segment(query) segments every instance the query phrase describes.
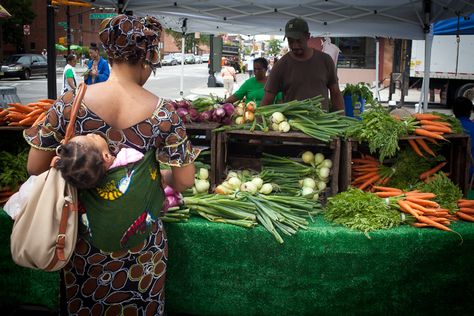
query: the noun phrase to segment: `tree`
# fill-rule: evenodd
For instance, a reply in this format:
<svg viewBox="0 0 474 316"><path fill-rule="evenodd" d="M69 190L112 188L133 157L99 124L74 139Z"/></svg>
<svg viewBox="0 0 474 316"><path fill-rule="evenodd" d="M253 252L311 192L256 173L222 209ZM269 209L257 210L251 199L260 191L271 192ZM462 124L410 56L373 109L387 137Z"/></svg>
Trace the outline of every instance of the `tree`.
<svg viewBox="0 0 474 316"><path fill-rule="evenodd" d="M12 16L12 17L2 22L3 36L3 42L13 44L16 46L18 52L20 52L24 49L23 46L24 37L23 30L23 25L32 23L36 15L32 10L32 0L3 0L2 4L8 11Z"/></svg>
<svg viewBox="0 0 474 316"><path fill-rule="evenodd" d="M195 38L194 33L187 33L189 34L185 34L185 53L190 52L194 53L194 48L200 44L208 45L209 47L210 39L209 35L205 35L201 34L200 38L198 39ZM181 50L182 38L183 36L181 32L178 32L170 29L166 29L165 32L173 37L175 43L177 47Z"/></svg>
<svg viewBox="0 0 474 316"><path fill-rule="evenodd" d="M271 39L268 43L268 51L269 55L274 56L279 55L281 50L282 41L278 39Z"/></svg>

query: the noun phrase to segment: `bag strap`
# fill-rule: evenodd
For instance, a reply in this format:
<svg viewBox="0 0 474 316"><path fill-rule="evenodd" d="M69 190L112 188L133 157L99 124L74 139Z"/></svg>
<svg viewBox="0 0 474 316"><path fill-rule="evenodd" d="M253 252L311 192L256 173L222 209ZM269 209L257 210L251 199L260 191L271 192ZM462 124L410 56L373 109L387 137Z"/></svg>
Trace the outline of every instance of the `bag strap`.
<svg viewBox="0 0 474 316"><path fill-rule="evenodd" d="M64 137L63 144L66 144L73 136L74 138L74 127L77 116L77 113L79 109L85 93L87 87L85 83L81 83L78 88L77 91L76 96L74 100L73 105L71 110L70 119L66 129L66 132Z"/></svg>
<svg viewBox="0 0 474 316"><path fill-rule="evenodd" d="M77 211L77 205L72 201L67 201L63 206L61 214L56 242L54 257L53 258L48 266L45 270L50 272L56 266L59 261L64 261L67 259L65 253L66 239L67 235L66 235L69 217L72 212ZM85 93L87 86L83 83L81 83L78 88L77 93L72 106L69 122L67 126L65 136L63 142L65 145L74 135L74 127L78 111ZM57 156L52 159L52 165L54 165L58 158Z"/></svg>

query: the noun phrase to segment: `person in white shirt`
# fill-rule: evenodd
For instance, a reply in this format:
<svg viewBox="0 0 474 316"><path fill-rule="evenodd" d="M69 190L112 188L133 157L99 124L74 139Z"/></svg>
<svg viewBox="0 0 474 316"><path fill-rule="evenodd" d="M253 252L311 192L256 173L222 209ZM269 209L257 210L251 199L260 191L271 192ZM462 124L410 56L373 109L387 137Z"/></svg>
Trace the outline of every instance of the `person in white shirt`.
<svg viewBox="0 0 474 316"><path fill-rule="evenodd" d="M226 65L222 67L221 72L221 76L223 79L223 84L225 91L226 98L232 95L234 83L237 79L235 69L230 65L230 61L226 59L225 64Z"/></svg>
<svg viewBox="0 0 474 316"><path fill-rule="evenodd" d="M76 73L75 75L74 67L76 66L77 60L76 56L73 54L71 54L67 56L66 61L67 62L63 73L63 86L62 93L64 93L68 91L75 90L77 86Z"/></svg>
<svg viewBox="0 0 474 316"><path fill-rule="evenodd" d="M254 66L253 68L254 62L253 64L255 54L251 54L253 55L247 57L246 60L246 62L247 70L249 74L249 78L252 77L253 77L254 73Z"/></svg>

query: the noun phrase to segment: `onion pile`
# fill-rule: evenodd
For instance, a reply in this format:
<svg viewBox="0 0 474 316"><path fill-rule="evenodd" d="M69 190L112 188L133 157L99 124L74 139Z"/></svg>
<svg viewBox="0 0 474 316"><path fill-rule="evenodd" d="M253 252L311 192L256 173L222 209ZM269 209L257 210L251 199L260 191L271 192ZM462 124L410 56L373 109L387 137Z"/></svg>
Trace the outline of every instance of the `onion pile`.
<svg viewBox="0 0 474 316"><path fill-rule="evenodd" d="M177 113L184 123L195 122L214 122L223 124L228 125L232 123L232 116L234 112L234 108L233 104L229 103L222 104L216 104L209 106L199 108L204 110L200 112L197 108L194 107L192 102L188 100L183 99L172 102L175 108Z"/></svg>
<svg viewBox="0 0 474 316"><path fill-rule="evenodd" d="M246 104L245 102L240 102L235 109L235 113L234 113L236 117L235 120L235 124L240 125L241 125L247 122L253 122L255 118L254 111L255 113L256 107L256 103L253 101L251 101Z"/></svg>
<svg viewBox="0 0 474 316"><path fill-rule="evenodd" d="M249 194L254 195L258 193L267 195L273 192L275 187L270 183L264 183L261 177L257 175L249 178L251 172L245 170L241 172L236 172L232 171L228 173L226 180L219 185L215 189L215 193L223 195L230 195L234 194L239 191L251 193Z"/></svg>
<svg viewBox="0 0 474 316"><path fill-rule="evenodd" d="M314 177L307 177L299 181L301 189L300 193L304 197L309 198L315 200L319 200L319 194L326 189L329 179L330 171L332 166L332 162L330 159L326 159L322 153L317 153L315 154L310 151L307 151L302 154L302 159L304 163L313 166L316 170Z"/></svg>
<svg viewBox="0 0 474 316"><path fill-rule="evenodd" d="M175 191L172 187L168 186L167 185L164 189L165 197L163 205L163 213L165 213L171 208L175 207L179 207L183 202L183 198L181 194L181 193Z"/></svg>
<svg viewBox="0 0 474 316"><path fill-rule="evenodd" d="M192 189L193 195L205 193L208 193L210 187L209 176L209 172L207 169L203 168L199 168L195 176L195 180L194 185Z"/></svg>

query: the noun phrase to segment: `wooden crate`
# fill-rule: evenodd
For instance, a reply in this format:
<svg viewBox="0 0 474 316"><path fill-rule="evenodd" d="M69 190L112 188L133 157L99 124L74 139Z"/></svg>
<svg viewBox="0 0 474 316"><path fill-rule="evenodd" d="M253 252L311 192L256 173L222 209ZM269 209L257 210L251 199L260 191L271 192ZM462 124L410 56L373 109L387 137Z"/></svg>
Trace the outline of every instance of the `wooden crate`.
<svg viewBox="0 0 474 316"><path fill-rule="evenodd" d="M216 159L218 155L217 151L219 147L218 142L218 138L224 136L212 131L220 126L220 123L209 122L207 123L187 123L185 126L188 137L193 145L204 150L210 150L210 154L209 159L206 159L205 162L210 165L210 181L211 187L215 185L217 180L216 175L217 177L216 166L217 166Z"/></svg>
<svg viewBox="0 0 474 316"><path fill-rule="evenodd" d="M463 134L449 134L444 137L448 140L445 142L440 141L439 144L443 146L439 151L446 159L448 163L444 170L449 173L449 176L452 181L461 188L465 196L467 196L469 189L470 146L470 140L469 135ZM351 163L353 153L358 151L364 153L369 153L367 144L360 144L353 140L344 140L341 144L341 156L339 184L339 191L345 191L351 183ZM400 146L408 146L407 139L413 139L420 138L420 136L409 136L407 137L402 137L399 141L406 144L400 144Z"/></svg>
<svg viewBox="0 0 474 316"><path fill-rule="evenodd" d="M251 169L257 171L261 171L261 164L260 159L263 153L267 153L287 157L300 157L303 152L307 150L323 153L325 157L331 159L333 163L331 170L330 177L326 194L332 196L338 192L339 167L340 159L340 138L335 138L329 143L324 143L302 133L297 132L281 133L272 131L266 132L256 131L237 130L220 133L224 137L218 137L217 141L219 150L217 152L218 156L216 160L217 164L216 169L218 182L224 181L227 169Z"/></svg>

